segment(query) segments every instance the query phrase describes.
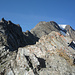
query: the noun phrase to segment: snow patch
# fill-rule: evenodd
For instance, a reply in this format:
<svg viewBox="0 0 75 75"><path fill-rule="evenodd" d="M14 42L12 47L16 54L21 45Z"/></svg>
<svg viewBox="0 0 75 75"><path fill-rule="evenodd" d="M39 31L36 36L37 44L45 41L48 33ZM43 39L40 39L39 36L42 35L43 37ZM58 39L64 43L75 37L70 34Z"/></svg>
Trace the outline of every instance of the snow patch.
<svg viewBox="0 0 75 75"><path fill-rule="evenodd" d="M59 27L64 30L66 26L67 25L60 25L59 23Z"/></svg>
<svg viewBox="0 0 75 75"><path fill-rule="evenodd" d="M75 44L75 41L72 42Z"/></svg>

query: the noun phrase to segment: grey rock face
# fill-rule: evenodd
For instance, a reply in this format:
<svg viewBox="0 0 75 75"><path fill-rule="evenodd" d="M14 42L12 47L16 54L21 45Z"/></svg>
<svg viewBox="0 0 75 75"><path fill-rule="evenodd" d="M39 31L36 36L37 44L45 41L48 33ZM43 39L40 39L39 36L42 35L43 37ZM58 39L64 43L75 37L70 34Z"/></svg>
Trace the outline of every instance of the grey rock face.
<svg viewBox="0 0 75 75"><path fill-rule="evenodd" d="M13 74L18 75L22 74L23 75L74 75L75 73L75 64L72 62L75 60L74 56L75 58L74 54L75 56L75 50L68 46L69 43L71 43L72 39L68 37L66 37L57 32L53 32L55 31L52 32L48 35L43 36L38 40L40 41L35 44L36 45L32 45L24 47L18 49L17 55L15 60L12 60L12 62L10 64L11 67L8 70L7 68L5 73L7 73L7 75L11 73L13 75Z"/></svg>
<svg viewBox="0 0 75 75"><path fill-rule="evenodd" d="M43 35L47 35L51 32L54 31L59 32L60 30L60 28L56 22L52 21L48 22L39 22L30 32L35 36L39 38L43 36Z"/></svg>
<svg viewBox="0 0 75 75"><path fill-rule="evenodd" d="M13 74L13 70L11 70L12 68L10 68L12 65L13 62L15 62L15 58L16 58L16 51L10 52L9 49L6 48L5 46L2 46L0 47L0 75L15 75ZM13 61L12 60L13 60ZM12 62L11 61L12 61Z"/></svg>
<svg viewBox="0 0 75 75"><path fill-rule="evenodd" d="M67 25L65 29L67 31L68 35L67 36L71 38L75 41L75 30L69 25Z"/></svg>

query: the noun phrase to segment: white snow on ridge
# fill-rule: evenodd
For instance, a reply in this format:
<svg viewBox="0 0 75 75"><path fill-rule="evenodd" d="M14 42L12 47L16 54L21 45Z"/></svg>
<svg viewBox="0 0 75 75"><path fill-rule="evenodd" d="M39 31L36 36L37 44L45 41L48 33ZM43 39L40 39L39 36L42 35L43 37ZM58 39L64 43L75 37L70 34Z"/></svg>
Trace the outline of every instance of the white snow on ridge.
<svg viewBox="0 0 75 75"><path fill-rule="evenodd" d="M60 25L59 23L59 27L64 30L66 26L67 25L61 25L63 24Z"/></svg>
<svg viewBox="0 0 75 75"><path fill-rule="evenodd" d="M75 41L72 42L75 44Z"/></svg>

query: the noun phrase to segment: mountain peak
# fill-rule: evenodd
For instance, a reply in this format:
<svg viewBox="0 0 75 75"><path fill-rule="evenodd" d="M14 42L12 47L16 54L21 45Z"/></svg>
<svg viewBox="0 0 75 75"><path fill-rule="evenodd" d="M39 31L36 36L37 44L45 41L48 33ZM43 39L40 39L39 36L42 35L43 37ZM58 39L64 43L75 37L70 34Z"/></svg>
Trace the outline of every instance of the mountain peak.
<svg viewBox="0 0 75 75"><path fill-rule="evenodd" d="M58 25L55 21L50 21L50 24L53 25L53 24Z"/></svg>
<svg viewBox="0 0 75 75"><path fill-rule="evenodd" d="M52 21L48 22L40 22L30 31L33 35L38 37L39 38L43 36L44 35L48 35L51 31L55 31L59 32L60 30L60 28L56 22Z"/></svg>

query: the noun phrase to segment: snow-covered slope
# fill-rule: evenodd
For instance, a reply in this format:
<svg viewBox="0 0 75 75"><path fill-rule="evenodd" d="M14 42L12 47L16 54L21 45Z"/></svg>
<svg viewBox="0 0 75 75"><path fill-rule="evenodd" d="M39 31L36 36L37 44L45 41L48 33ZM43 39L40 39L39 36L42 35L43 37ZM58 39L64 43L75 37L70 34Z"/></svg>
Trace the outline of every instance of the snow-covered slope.
<svg viewBox="0 0 75 75"><path fill-rule="evenodd" d="M65 29L66 25L61 25L63 24L60 25L59 23L60 30L61 29L60 31L65 37L66 35Z"/></svg>
<svg viewBox="0 0 75 75"><path fill-rule="evenodd" d="M66 26L67 25L60 25L59 23L59 27L64 30Z"/></svg>
<svg viewBox="0 0 75 75"><path fill-rule="evenodd" d="M72 42L75 44L75 41Z"/></svg>

